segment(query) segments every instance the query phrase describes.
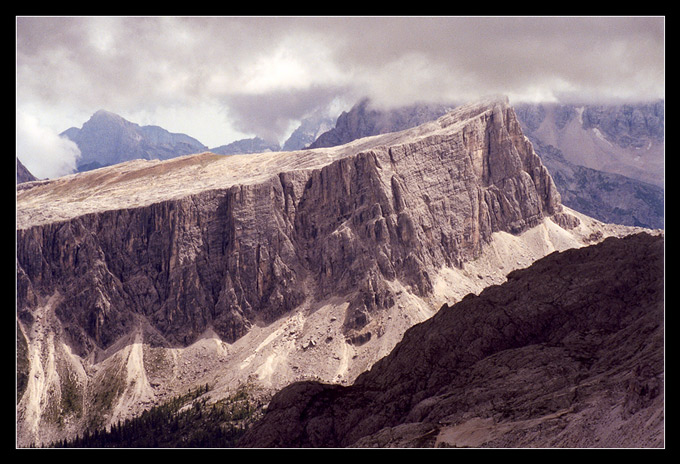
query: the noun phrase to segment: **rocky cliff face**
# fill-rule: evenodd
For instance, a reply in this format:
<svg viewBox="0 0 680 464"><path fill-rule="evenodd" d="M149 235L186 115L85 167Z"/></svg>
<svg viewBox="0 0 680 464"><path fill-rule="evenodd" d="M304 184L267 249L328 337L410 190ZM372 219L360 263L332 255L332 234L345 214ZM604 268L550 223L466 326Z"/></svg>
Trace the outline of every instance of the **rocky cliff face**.
<svg viewBox="0 0 680 464"><path fill-rule="evenodd" d="M561 205L550 176L523 137L511 108L498 104L468 108L438 121L441 127L462 125L448 135L434 135L415 141L366 149L313 170L281 172L260 182L203 192L138 208L114 209L18 230L17 260L33 290L45 297L56 292L65 297L56 312L69 327L81 350L89 351L93 344L105 349L130 328L134 314L142 314L171 342L187 345L210 325L229 343L243 335L258 317L268 323L299 305L305 297L305 279L318 292L355 293L346 325L361 329L374 309L391 305L393 296L384 282L398 279L420 296L432 292L432 282L426 270L434 265L458 266L476 256L495 231L521 232L560 211ZM19 311L27 309L24 298L19 300Z"/></svg>
<svg viewBox="0 0 680 464"><path fill-rule="evenodd" d="M282 390L272 400L265 418L242 439L242 446L271 447L433 447L664 447L664 355L663 238L643 234L622 239L610 238L598 245L552 254L527 268L510 274L506 283L485 289L479 296L470 296L453 306L444 305L434 317L408 330L393 351L348 387L311 382L296 383Z"/></svg>
<svg viewBox="0 0 680 464"><path fill-rule="evenodd" d="M17 195L17 304L19 345L23 346L19 390L19 438L23 443L76 433L85 426L106 425L197 382L228 386L251 377L274 389L296 379L314 377L347 382L391 349L407 327L432 315L432 309L501 278L511 270L556 249L570 248L615 232L604 226L563 208L551 178L523 134L508 100L498 99L461 107L429 124L328 149L224 157L208 153L163 161L136 161L49 181L23 184Z"/></svg>

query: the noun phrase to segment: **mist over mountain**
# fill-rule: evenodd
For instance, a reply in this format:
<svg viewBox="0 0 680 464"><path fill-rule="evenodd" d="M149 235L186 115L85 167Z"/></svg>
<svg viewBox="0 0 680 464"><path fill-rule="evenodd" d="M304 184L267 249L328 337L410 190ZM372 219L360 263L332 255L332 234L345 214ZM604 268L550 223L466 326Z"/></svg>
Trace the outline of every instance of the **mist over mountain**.
<svg viewBox="0 0 680 464"><path fill-rule="evenodd" d="M15 361L15 447L33 448L665 448L665 396L665 16L439 16L162 16L16 16Z"/></svg>
<svg viewBox="0 0 680 464"><path fill-rule="evenodd" d="M285 150L294 150L301 149L313 142L320 133L327 130L333 124L329 117L303 119L300 125L281 146L277 142L267 141L259 137L238 140L216 147L210 148L188 134L172 133L158 126L141 126L108 111L99 110L80 128L71 128L59 134L76 143L81 153L77 163L77 173L136 159L157 159L161 160L208 151L223 155L246 154Z"/></svg>
<svg viewBox="0 0 680 464"><path fill-rule="evenodd" d="M285 151L299 150L307 147L317 140L320 135L332 129L337 119L331 117L325 116L316 117L312 116L302 120L300 126L292 132L288 139L283 144L282 149Z"/></svg>

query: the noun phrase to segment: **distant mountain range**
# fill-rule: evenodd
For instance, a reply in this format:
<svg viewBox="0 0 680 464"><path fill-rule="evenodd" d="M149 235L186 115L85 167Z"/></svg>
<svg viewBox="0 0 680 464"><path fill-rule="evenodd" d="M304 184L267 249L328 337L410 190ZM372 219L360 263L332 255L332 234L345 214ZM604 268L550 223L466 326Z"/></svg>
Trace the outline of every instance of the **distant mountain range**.
<svg viewBox="0 0 680 464"><path fill-rule="evenodd" d="M59 134L76 143L81 152L76 169L77 173L136 159L157 159L162 160L205 151L226 155L257 153L282 150L291 151L302 149L314 142L319 134L331 128L333 124L333 119L313 117L302 120L299 128L294 131L282 147L276 142L267 141L259 137L238 140L221 146L210 148L194 138L182 133L172 133L158 126L141 126L127 120L116 114L100 109L80 129L73 127Z"/></svg>
<svg viewBox="0 0 680 464"><path fill-rule="evenodd" d="M73 127L60 134L76 143L82 155L78 160L76 170L80 172L136 159L168 159L184 155L206 151L208 148L197 140L184 134L172 133L157 126L141 126L131 122L111 112L99 110L80 129Z"/></svg>
<svg viewBox="0 0 680 464"><path fill-rule="evenodd" d="M532 104L517 105L515 109L525 134L532 142L535 150L550 172L565 205L605 222L652 228L664 228L664 101L632 105L578 105Z"/></svg>

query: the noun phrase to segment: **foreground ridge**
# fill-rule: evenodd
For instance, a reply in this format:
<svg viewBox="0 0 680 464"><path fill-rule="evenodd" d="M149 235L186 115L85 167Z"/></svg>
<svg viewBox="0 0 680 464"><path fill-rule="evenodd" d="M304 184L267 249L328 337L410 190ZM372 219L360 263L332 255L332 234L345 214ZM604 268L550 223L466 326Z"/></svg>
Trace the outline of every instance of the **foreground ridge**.
<svg viewBox="0 0 680 464"><path fill-rule="evenodd" d="M443 306L434 317L409 329L394 350L348 387L312 382L296 383L282 390L272 400L265 418L243 438L240 445L259 447L429 447L433 446L516 447L664 447L664 360L663 237L641 234L620 239L610 238L597 245L548 255L528 268L511 273L506 283L488 288L478 296L471 295L454 306Z"/></svg>

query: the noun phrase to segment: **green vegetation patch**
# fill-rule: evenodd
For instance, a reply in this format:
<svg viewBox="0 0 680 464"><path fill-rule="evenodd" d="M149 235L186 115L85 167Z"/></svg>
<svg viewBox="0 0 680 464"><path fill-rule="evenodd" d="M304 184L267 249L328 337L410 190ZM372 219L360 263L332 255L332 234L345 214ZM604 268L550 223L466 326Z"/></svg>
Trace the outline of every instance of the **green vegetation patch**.
<svg viewBox="0 0 680 464"><path fill-rule="evenodd" d="M240 438L254 422L264 414L265 402L257 395L253 386L247 384L241 386L226 398L210 403L206 394L211 390L207 384L148 410L137 417L116 424L108 430L100 428L86 431L84 435L73 440L54 443L50 447L83 448L221 448L234 447Z"/></svg>
<svg viewBox="0 0 680 464"><path fill-rule="evenodd" d="M124 363L120 362L112 367L107 369L99 376L100 380L92 383L99 386L92 392L91 405L89 410L93 411L93 415L89 419L88 423L90 429L95 429L103 426L105 416L112 408L115 402L125 390L126 384L126 373L124 367Z"/></svg>

